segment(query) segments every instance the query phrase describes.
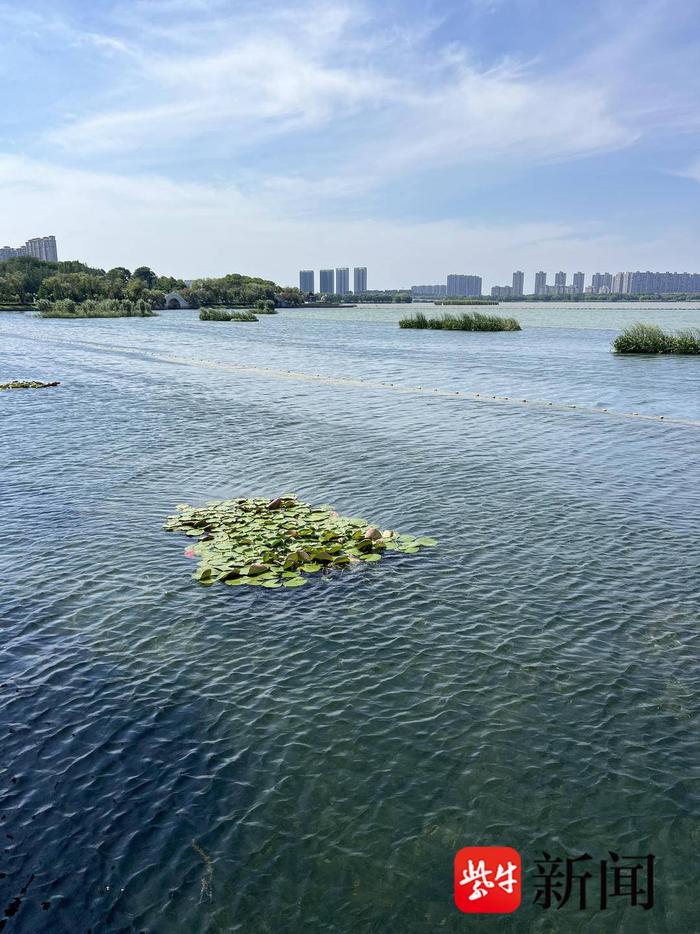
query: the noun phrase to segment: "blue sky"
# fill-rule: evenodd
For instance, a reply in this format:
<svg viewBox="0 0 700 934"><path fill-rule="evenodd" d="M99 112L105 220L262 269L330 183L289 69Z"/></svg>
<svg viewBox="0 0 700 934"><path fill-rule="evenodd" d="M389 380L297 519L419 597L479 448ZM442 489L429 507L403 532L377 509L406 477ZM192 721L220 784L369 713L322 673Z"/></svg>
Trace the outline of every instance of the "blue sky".
<svg viewBox="0 0 700 934"><path fill-rule="evenodd" d="M42 233L56 233L62 255L102 266L149 264L159 271L188 277L237 270L295 283L299 267L368 265L371 288L441 282L449 272L479 273L488 285L508 281L514 267L526 270L526 286L538 268L595 271L654 268L699 271L698 226L700 198L700 21L697 0L404 0L396 2L253 2L229 0L29 0L24 4L0 2L0 242L13 244Z"/></svg>

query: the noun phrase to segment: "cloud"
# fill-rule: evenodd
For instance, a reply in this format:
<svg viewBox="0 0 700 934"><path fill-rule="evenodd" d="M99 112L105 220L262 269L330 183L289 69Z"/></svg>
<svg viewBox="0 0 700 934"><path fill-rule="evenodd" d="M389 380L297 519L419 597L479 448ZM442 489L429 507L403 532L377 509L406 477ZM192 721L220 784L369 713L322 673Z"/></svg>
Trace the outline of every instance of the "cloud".
<svg viewBox="0 0 700 934"><path fill-rule="evenodd" d="M675 173L678 177L687 178L700 183L700 157L698 157L689 164L683 169L678 171Z"/></svg>
<svg viewBox="0 0 700 934"><path fill-rule="evenodd" d="M387 79L369 69L338 67L320 62L281 38L262 38L254 37L205 56L141 58L143 80L150 90L148 99L159 103L116 109L73 121L48 134L49 141L66 149L79 151L83 156L103 152L159 147L166 140L192 141L207 134L244 135L247 145L273 130L279 134L323 124L332 119L339 119L388 92Z"/></svg>
<svg viewBox="0 0 700 934"><path fill-rule="evenodd" d="M48 130L45 140L80 159L109 154L153 161L165 145L183 147L194 142L212 143L218 151L239 152L266 143L311 133L323 145L325 158L341 189L358 191L358 175L365 174L365 190L396 171L499 158L532 162L568 158L632 144L638 134L621 119L604 85L594 79L574 81L567 71L546 73L534 63L507 61L491 66L475 65L464 48L457 44L424 57L425 29L404 28L398 41L395 25L381 27L364 8L332 4L278 8L268 16L246 15L245 7L233 17L215 3L211 17L185 30L198 5L184 2L176 8L186 19L164 22L152 10L143 27L145 42L128 50L134 59L122 87L118 79L99 111L82 114ZM391 146L377 147L380 139L390 139ZM314 179L319 175L315 159L311 160ZM304 176L303 158L295 173Z"/></svg>

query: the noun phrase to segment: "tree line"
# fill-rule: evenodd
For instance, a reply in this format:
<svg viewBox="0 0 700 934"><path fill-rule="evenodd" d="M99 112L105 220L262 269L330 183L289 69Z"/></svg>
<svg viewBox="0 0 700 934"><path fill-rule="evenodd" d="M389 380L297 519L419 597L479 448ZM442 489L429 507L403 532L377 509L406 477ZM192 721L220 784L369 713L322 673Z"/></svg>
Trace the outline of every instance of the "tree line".
<svg viewBox="0 0 700 934"><path fill-rule="evenodd" d="M164 308L166 293L175 290L180 292L188 303L194 307L209 305L253 305L260 301L269 301L292 306L302 304L302 296L298 289L281 287L269 280L237 274L231 274L218 278L206 278L194 280L188 285L184 280L169 276L160 276L149 267L141 266L132 271L122 266L107 270L94 268L77 261L48 262L29 257L19 257L0 262L0 304L32 305L39 301L56 302L66 300L79 304L92 300L99 301L109 299L146 303L152 309Z"/></svg>

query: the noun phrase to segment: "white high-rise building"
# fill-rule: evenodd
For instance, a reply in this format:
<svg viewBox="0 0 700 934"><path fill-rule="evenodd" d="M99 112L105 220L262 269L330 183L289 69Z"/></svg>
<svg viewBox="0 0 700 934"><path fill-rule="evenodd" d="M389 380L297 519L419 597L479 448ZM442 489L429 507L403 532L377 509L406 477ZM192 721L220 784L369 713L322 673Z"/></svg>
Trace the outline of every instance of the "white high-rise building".
<svg viewBox="0 0 700 934"><path fill-rule="evenodd" d="M512 280L512 289L511 293L513 297L519 297L524 295L524 273L521 271L517 271L513 273Z"/></svg>
<svg viewBox="0 0 700 934"><path fill-rule="evenodd" d="M536 296L547 295L547 275L545 271L540 271L535 274L535 280L534 293Z"/></svg>
<svg viewBox="0 0 700 934"><path fill-rule="evenodd" d="M7 246L0 248L0 261L18 257L31 257L46 261L54 262L58 262L57 247L55 236L51 235L45 237L33 238L29 240L22 246L15 248Z"/></svg>
<svg viewBox="0 0 700 934"><path fill-rule="evenodd" d="M583 272L576 272L573 276L573 288L574 294L584 294L584 288L585 276Z"/></svg>
<svg viewBox="0 0 700 934"><path fill-rule="evenodd" d="M624 292L625 273L619 272L613 276L611 292L614 294L619 294Z"/></svg>

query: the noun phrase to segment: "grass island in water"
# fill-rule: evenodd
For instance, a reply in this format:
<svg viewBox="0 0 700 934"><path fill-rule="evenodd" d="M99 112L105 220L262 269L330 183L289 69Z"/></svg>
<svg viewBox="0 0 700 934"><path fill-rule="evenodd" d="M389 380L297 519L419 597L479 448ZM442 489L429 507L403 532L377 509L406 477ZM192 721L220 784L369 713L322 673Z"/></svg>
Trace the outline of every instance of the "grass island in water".
<svg viewBox="0 0 700 934"><path fill-rule="evenodd" d="M64 299L53 302L42 298L36 305L40 318L57 318L72 319L95 318L140 317L149 317L157 315L148 303L142 299L135 301L128 299L88 299L82 302L78 303L70 299Z"/></svg>
<svg viewBox="0 0 700 934"><path fill-rule="evenodd" d="M273 315L278 313L274 301L270 300L260 299L253 308L242 310L238 310L210 307L204 307L200 309L199 316L200 320L207 321L229 321L252 322L258 321L257 315Z"/></svg>
<svg viewBox="0 0 700 934"><path fill-rule="evenodd" d="M54 387L60 385L59 381L47 382L20 380L15 380L7 383L0 383L0 391L16 389L36 389Z"/></svg>
<svg viewBox="0 0 700 934"><path fill-rule="evenodd" d="M232 321L247 322L257 322L259 318L251 311L230 311L222 309L212 308L202 308L199 313L200 320L205 321L211 321L228 322Z"/></svg>
<svg viewBox="0 0 700 934"><path fill-rule="evenodd" d="M436 545L435 539L379 530L360 518L340 516L330 505L313 506L300 501L291 493L270 501L263 499L243 499L211 502L200 508L184 505L177 506L179 513L166 521L165 530L183 533L198 540L185 553L200 560L193 578L206 586L220 581L232 586L251 585L269 588L294 588L304 585L308 579L303 575L345 568L363 562L377 562L388 551L417 554L421 548Z"/></svg>
<svg viewBox="0 0 700 934"><path fill-rule="evenodd" d="M477 312L467 312L456 315L448 313L436 318L427 318L421 311L414 315L400 319L399 324L400 328L452 330L492 332L497 331L520 331L521 327L518 321L511 317L506 318Z"/></svg>
<svg viewBox="0 0 700 934"><path fill-rule="evenodd" d="M613 351L618 354L664 354L693 355L700 354L700 329L694 329L681 330L675 333L664 332L659 326L641 323L637 323L629 327L616 337L612 346Z"/></svg>

